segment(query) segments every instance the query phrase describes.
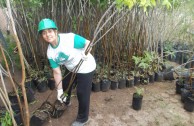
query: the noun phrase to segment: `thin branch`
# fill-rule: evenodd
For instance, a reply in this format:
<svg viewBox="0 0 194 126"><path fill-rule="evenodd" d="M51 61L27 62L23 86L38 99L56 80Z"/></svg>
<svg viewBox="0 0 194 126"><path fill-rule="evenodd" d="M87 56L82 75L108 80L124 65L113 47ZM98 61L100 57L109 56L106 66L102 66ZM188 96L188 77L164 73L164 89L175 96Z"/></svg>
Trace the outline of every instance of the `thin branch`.
<svg viewBox="0 0 194 126"><path fill-rule="evenodd" d="M121 17L111 26L112 27L108 29L98 40L94 42L91 46L93 46L101 40L112 28L114 28L115 25L128 13L128 11L124 13L125 14L121 16L123 17Z"/></svg>
<svg viewBox="0 0 194 126"><path fill-rule="evenodd" d="M106 15L106 13L107 15L109 11L113 8L116 3L117 2L113 2L112 4L106 11L102 16L99 22L98 23L96 28L94 32L94 36L92 42L96 39L97 33L99 29L101 23Z"/></svg>

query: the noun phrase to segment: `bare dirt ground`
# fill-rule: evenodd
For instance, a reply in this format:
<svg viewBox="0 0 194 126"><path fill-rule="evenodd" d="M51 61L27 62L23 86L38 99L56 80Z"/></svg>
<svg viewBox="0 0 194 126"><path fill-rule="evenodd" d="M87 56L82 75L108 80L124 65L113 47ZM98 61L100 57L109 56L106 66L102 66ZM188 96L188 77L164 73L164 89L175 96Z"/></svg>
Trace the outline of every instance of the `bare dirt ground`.
<svg viewBox="0 0 194 126"><path fill-rule="evenodd" d="M91 93L91 97L90 118L87 126L194 126L194 113L185 111L181 102L180 95L175 94L175 82L166 81L164 82L156 82L152 84L144 85L140 85L145 88L145 91L143 99L143 105L141 110L137 111L131 108L132 100L132 95L135 90L134 88L119 89L115 90L110 90L107 92L101 92ZM63 116L58 119L52 119L44 126L70 126L76 117L77 109L77 100L75 96L72 100L72 104L64 114ZM44 95L48 93L42 94L37 94L39 101L35 104L30 106L31 110L36 106L41 103L41 99L44 99Z"/></svg>
<svg viewBox="0 0 194 126"><path fill-rule="evenodd" d="M185 111L183 107L183 103L181 103L181 96L175 93L175 81L166 81L162 82L156 82L151 84L145 85L139 85L145 89L143 100L142 109L138 111L131 109L132 101L132 95L135 90L134 88L119 89L115 90L110 90L107 92L92 92L91 96L90 117L89 121L86 126L194 126L194 113ZM57 119L50 119L44 126L70 126L73 121L75 120L77 112L77 107L78 105L76 96L72 98L72 105L64 112L63 116ZM51 90L41 93L36 92L36 98L37 102L29 105L30 113L32 116L32 112L38 108L44 102ZM49 101L52 103L56 100L56 92L55 90ZM6 85L10 90L10 86L7 79L5 79ZM21 78L21 73L17 73L15 78Z"/></svg>

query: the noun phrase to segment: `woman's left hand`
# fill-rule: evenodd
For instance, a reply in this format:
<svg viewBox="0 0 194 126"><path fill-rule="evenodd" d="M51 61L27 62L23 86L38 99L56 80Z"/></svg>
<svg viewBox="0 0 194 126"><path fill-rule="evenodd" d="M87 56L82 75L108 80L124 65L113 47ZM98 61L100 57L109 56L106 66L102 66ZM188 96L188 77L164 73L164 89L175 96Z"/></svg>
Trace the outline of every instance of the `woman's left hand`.
<svg viewBox="0 0 194 126"><path fill-rule="evenodd" d="M87 61L88 57L89 56L85 55L85 51L83 51L81 52L82 58L82 60Z"/></svg>

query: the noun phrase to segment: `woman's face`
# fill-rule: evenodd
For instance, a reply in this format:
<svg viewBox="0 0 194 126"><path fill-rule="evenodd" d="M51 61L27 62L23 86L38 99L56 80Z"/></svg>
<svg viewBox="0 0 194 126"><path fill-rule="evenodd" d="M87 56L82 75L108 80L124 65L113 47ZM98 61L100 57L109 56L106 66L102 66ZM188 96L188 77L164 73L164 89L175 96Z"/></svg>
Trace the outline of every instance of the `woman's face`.
<svg viewBox="0 0 194 126"><path fill-rule="evenodd" d="M45 41L51 43L52 44L53 42L53 45L55 41L56 43L57 37L57 31L52 29L47 29L42 31L42 36Z"/></svg>

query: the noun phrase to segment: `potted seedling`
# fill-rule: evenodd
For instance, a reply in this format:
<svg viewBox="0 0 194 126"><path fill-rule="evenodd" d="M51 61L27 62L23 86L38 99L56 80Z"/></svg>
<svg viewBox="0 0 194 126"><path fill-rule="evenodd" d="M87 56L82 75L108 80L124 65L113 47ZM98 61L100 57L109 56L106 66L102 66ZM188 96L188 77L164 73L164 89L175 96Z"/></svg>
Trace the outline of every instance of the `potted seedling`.
<svg viewBox="0 0 194 126"><path fill-rule="evenodd" d="M107 74L106 76L104 73L103 78L101 81L100 87L101 91L105 92L109 90L110 89L111 81L108 79Z"/></svg>
<svg viewBox="0 0 194 126"><path fill-rule="evenodd" d="M132 76L133 74L134 80L134 85L139 85L140 83L140 70L139 65L141 62L141 58L143 57L136 56L132 56L132 58L134 62L134 66L133 71L131 71Z"/></svg>
<svg viewBox="0 0 194 126"><path fill-rule="evenodd" d="M46 77L48 81L48 86L50 90L54 90L55 88L55 82L52 72L52 68L51 70L48 66L44 66L44 74ZM61 71L62 73L63 76L65 73L65 71ZM62 68L61 70L63 70Z"/></svg>
<svg viewBox="0 0 194 126"><path fill-rule="evenodd" d="M134 86L134 77L130 75L129 74L126 78L126 87L128 87L129 88Z"/></svg>
<svg viewBox="0 0 194 126"><path fill-rule="evenodd" d="M33 90L31 89L33 88L26 88L26 94L28 103L32 103L36 101L35 96L35 94Z"/></svg>
<svg viewBox="0 0 194 126"><path fill-rule="evenodd" d="M43 77L39 77L38 80L38 85L37 86L38 92L45 92L48 88L47 83L48 85L48 81L46 77L42 76Z"/></svg>
<svg viewBox="0 0 194 126"><path fill-rule="evenodd" d="M193 112L194 110L194 94L189 95L191 96L186 97L185 101L184 102L184 108L186 111Z"/></svg>
<svg viewBox="0 0 194 126"><path fill-rule="evenodd" d="M126 88L126 73L123 69L122 71L118 72L118 79L119 77L118 82L118 87L119 89L123 89Z"/></svg>
<svg viewBox="0 0 194 126"><path fill-rule="evenodd" d="M96 71L94 75L94 77L92 81L92 91L97 92L101 91L100 90L100 83L101 85L100 81L100 77L101 79L100 74L100 67L98 64L97 67Z"/></svg>
<svg viewBox="0 0 194 126"><path fill-rule="evenodd" d="M141 64L140 62L138 66L140 67L141 71L140 76L141 74L142 82L142 83L146 83L146 84L150 82L150 76L154 74L153 63L154 59L154 55L153 57L154 53L152 52L144 51L144 54L142 58L141 59ZM151 78L151 79L153 83L153 78Z"/></svg>
<svg viewBox="0 0 194 126"><path fill-rule="evenodd" d="M178 77L178 79L176 81L176 92L177 94L181 94L181 89L184 88L184 78L182 77Z"/></svg>
<svg viewBox="0 0 194 126"><path fill-rule="evenodd" d="M143 59L142 61L139 65L140 69L141 69L140 78L140 83L143 84L148 84L149 83L149 79L148 72L149 64L145 62L144 61Z"/></svg>
<svg viewBox="0 0 194 126"><path fill-rule="evenodd" d="M33 82L36 87L38 83L37 80L38 82L38 77L39 71L35 69L32 68L28 68L27 71L28 78L30 78Z"/></svg>
<svg viewBox="0 0 194 126"><path fill-rule="evenodd" d="M100 83L101 85L100 80L98 73L97 72L94 76L92 83L92 91L97 92L101 91L100 90Z"/></svg>
<svg viewBox="0 0 194 126"><path fill-rule="evenodd" d="M188 89L187 89L184 87L185 88L181 88L181 101L184 103L187 97L191 96L192 94L192 92Z"/></svg>
<svg viewBox="0 0 194 126"><path fill-rule="evenodd" d="M38 72L37 70L38 74L37 79L36 80L38 92L42 93L43 92L47 91L48 87L48 80L44 72L44 71L39 70Z"/></svg>
<svg viewBox="0 0 194 126"><path fill-rule="evenodd" d="M110 88L112 89L110 90L116 90L118 87L118 78L117 74L111 74L110 78L111 84Z"/></svg>
<svg viewBox="0 0 194 126"><path fill-rule="evenodd" d="M147 70L149 78L149 83L153 83L155 80L155 68L156 70L155 66L156 68L155 61L156 56L157 56L155 52L151 52L149 56L147 57L151 57L148 59L150 59L150 63L148 64L150 64Z"/></svg>
<svg viewBox="0 0 194 126"><path fill-rule="evenodd" d="M159 81L159 82L163 80L163 73L161 72L163 63L161 59L161 57L158 57L160 56L156 53L152 53L152 57L153 59L151 65L153 70L155 74L153 75L155 76L154 81Z"/></svg>
<svg viewBox="0 0 194 126"><path fill-rule="evenodd" d="M17 95L18 93L19 98L22 99L22 95L21 88L18 87L16 91L17 92L13 91L9 92L8 95L9 99L12 104L18 103Z"/></svg>
<svg viewBox="0 0 194 126"><path fill-rule="evenodd" d="M108 73L109 75L108 70L108 66L104 66L104 67L101 73L102 75L101 86L100 84L101 91L105 92L109 90L110 88L111 82L108 77Z"/></svg>
<svg viewBox="0 0 194 126"><path fill-rule="evenodd" d="M38 109L34 111L32 117L30 119L30 126L42 126L49 118L52 114L53 110L53 106L48 102L44 102Z"/></svg>
<svg viewBox="0 0 194 126"><path fill-rule="evenodd" d="M52 78L48 78L48 86L50 90L54 90L55 88L55 82L54 77L50 77Z"/></svg>
<svg viewBox="0 0 194 126"><path fill-rule="evenodd" d="M132 58L134 62L135 66L134 65L134 69L135 70L131 71L131 73L134 77L134 85L136 85L140 84L140 77L142 81L143 80L144 83L144 79L146 83L146 79L145 79L147 76L147 70L149 66L148 61L149 61L148 58L140 56L132 56Z"/></svg>
<svg viewBox="0 0 194 126"><path fill-rule="evenodd" d="M132 108L135 110L140 110L142 106L142 102L143 98L144 88L139 87L135 87L135 91L136 90L133 94L132 104Z"/></svg>
<svg viewBox="0 0 194 126"><path fill-rule="evenodd" d="M29 88L33 90L35 92L36 91L36 87L33 81L32 82L32 78L28 77L25 79L25 87L29 89Z"/></svg>
<svg viewBox="0 0 194 126"><path fill-rule="evenodd" d="M53 107L53 111L51 115L52 118L59 118L63 115L64 111L68 108L67 107L64 103L62 103L58 100L56 100ZM68 94L64 94L66 98L68 95Z"/></svg>
<svg viewBox="0 0 194 126"><path fill-rule="evenodd" d="M194 97L193 84L193 80L192 80L194 75L193 74L193 68L191 68L190 71L190 82L187 88L187 93L185 93L185 97L186 97L184 100L184 109L190 112L193 112L194 110ZM183 93L185 92L180 92Z"/></svg>
<svg viewBox="0 0 194 126"><path fill-rule="evenodd" d="M149 82L149 83L153 83L155 78L155 75L153 70L152 67L149 67L148 70Z"/></svg>

